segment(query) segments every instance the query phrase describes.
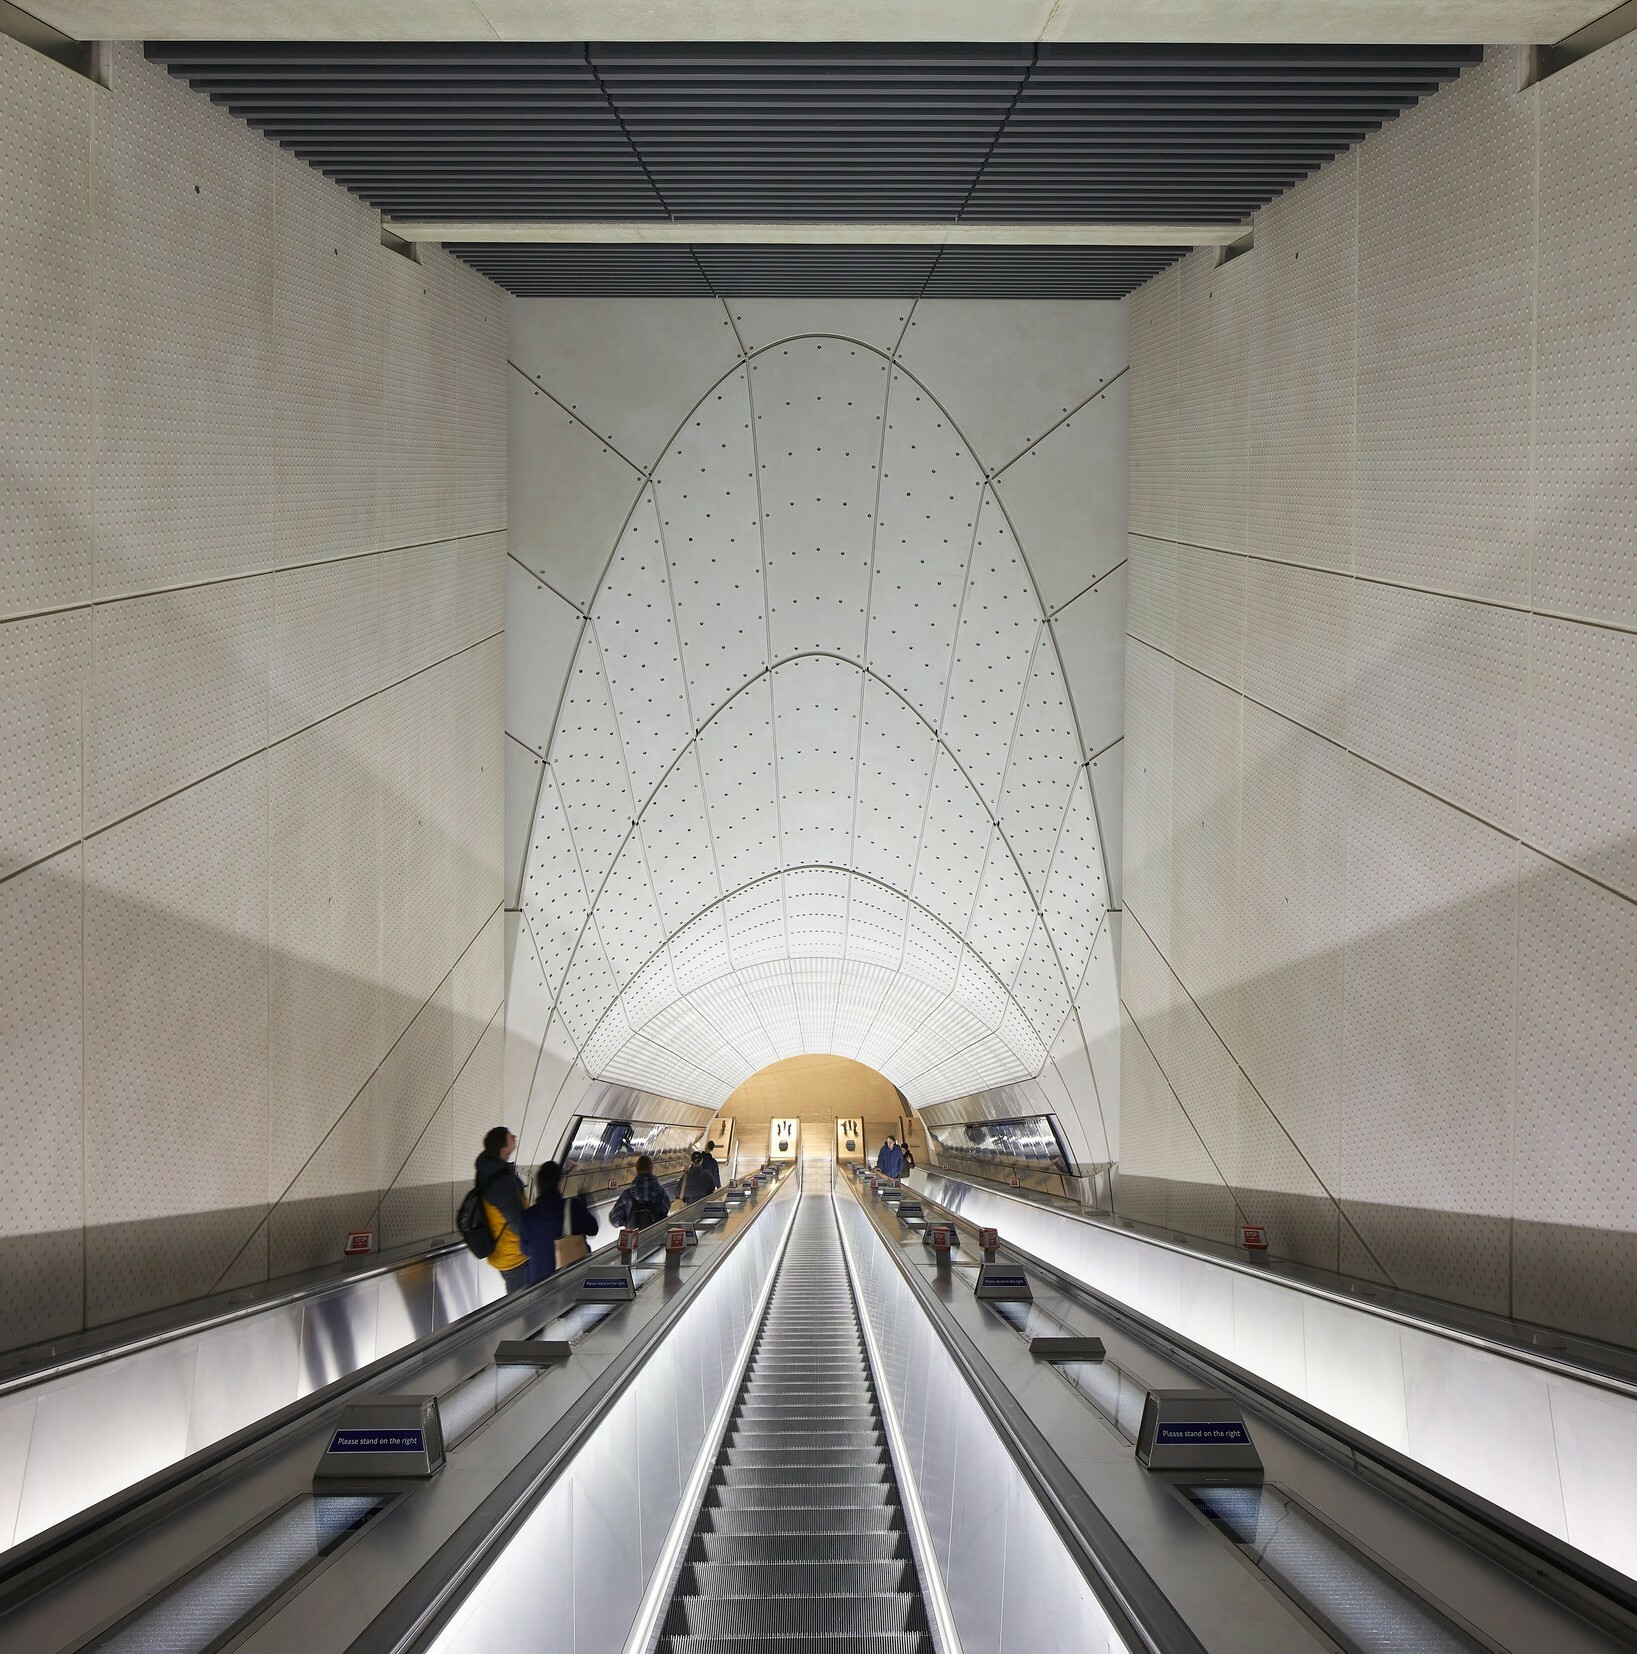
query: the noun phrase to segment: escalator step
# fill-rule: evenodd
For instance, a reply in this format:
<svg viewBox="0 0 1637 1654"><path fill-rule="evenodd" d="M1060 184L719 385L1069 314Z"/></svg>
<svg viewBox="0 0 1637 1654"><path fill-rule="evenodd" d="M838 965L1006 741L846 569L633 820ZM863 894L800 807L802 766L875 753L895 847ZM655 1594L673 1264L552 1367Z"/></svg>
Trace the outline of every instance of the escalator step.
<svg viewBox="0 0 1637 1654"><path fill-rule="evenodd" d="M913 1564L905 1560L828 1562L806 1560L771 1563L694 1563L684 1566L675 1590L679 1596L712 1596L720 1598L781 1595L812 1597L851 1596L912 1591L918 1588Z"/></svg>
<svg viewBox="0 0 1637 1654"><path fill-rule="evenodd" d="M902 1523L901 1513L893 1507L871 1507L804 1509L787 1509L774 1506L754 1506L729 1509L708 1507L700 1512L701 1530L729 1534L815 1534L880 1532L896 1530Z"/></svg>
<svg viewBox="0 0 1637 1654"><path fill-rule="evenodd" d="M802 1466L792 1466L779 1462L758 1466L719 1465L712 1473L711 1485L727 1487L764 1487L863 1486L891 1485L888 1467L882 1464L851 1465L825 1462Z"/></svg>
<svg viewBox="0 0 1637 1654"><path fill-rule="evenodd" d="M909 1633L867 1635L814 1635L807 1638L810 1643L821 1643L824 1654L933 1654L934 1646L930 1635ZM735 1637L684 1636L664 1636L657 1645L657 1654L746 1654L749 1649L768 1644L753 1633Z"/></svg>
<svg viewBox="0 0 1637 1654"><path fill-rule="evenodd" d="M848 1562L857 1563L912 1560L912 1553L907 1533L901 1529L887 1532L778 1535L760 1531L749 1534L695 1533L687 1553L688 1560L703 1563L759 1563L763 1564Z"/></svg>
<svg viewBox="0 0 1637 1654"><path fill-rule="evenodd" d="M730 1598L680 1597L672 1600L664 1631L670 1636L795 1637L920 1632L927 1630L924 1607L917 1591L886 1594L812 1597L769 1595Z"/></svg>
<svg viewBox="0 0 1637 1654"><path fill-rule="evenodd" d="M890 1484L813 1484L807 1485L754 1483L736 1485L714 1486L707 1489L704 1508L725 1510L767 1508L805 1509L854 1509L898 1504L897 1489Z"/></svg>

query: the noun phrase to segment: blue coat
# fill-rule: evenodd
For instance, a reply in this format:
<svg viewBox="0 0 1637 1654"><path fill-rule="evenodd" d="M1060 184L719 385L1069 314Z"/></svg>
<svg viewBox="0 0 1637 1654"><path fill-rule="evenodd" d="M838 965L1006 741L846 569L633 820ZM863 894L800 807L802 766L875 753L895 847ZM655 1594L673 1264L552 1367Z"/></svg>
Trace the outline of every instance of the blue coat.
<svg viewBox="0 0 1637 1654"><path fill-rule="evenodd" d="M901 1177L904 1167L902 1148L898 1144L883 1144L879 1152L876 1167L883 1175L895 1179Z"/></svg>
<svg viewBox="0 0 1637 1654"><path fill-rule="evenodd" d="M520 1240L528 1262L527 1283L531 1285L552 1275L556 1269L555 1244L566 1232L590 1236L598 1232L598 1222L582 1196L576 1195L569 1202L560 1194L543 1197L522 1213ZM565 1230L565 1217L570 1225Z"/></svg>

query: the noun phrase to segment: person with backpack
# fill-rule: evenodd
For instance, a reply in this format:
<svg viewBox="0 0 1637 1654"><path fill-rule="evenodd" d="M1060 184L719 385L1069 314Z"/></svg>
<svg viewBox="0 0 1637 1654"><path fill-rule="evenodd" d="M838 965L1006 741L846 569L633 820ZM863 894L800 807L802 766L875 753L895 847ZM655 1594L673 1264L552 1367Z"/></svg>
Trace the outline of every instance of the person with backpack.
<svg viewBox="0 0 1637 1654"><path fill-rule="evenodd" d="M645 1154L639 1156L636 1163L636 1174L632 1182L618 1197L610 1213L612 1224L617 1228L623 1227L646 1228L661 1221L669 1212L670 1198L663 1186L654 1175L652 1158Z"/></svg>
<svg viewBox="0 0 1637 1654"><path fill-rule="evenodd" d="M691 1153L690 1164L679 1184L678 1197L685 1204L690 1204L708 1197L719 1185L719 1179L706 1164L707 1159L712 1159L705 1150L696 1150Z"/></svg>
<svg viewBox="0 0 1637 1654"><path fill-rule="evenodd" d="M520 1243L526 1189L512 1161L518 1140L504 1125L489 1129L483 1140L483 1152L476 1158L474 1186L462 1202L456 1224L469 1249L501 1274L508 1295L528 1285L528 1260Z"/></svg>
<svg viewBox="0 0 1637 1654"><path fill-rule="evenodd" d="M542 1162L536 1173L536 1200L523 1212L520 1239L527 1258L527 1284L533 1285L588 1254L590 1250L587 1237L598 1233L599 1225L582 1194L566 1197L561 1192L562 1170L555 1161Z"/></svg>

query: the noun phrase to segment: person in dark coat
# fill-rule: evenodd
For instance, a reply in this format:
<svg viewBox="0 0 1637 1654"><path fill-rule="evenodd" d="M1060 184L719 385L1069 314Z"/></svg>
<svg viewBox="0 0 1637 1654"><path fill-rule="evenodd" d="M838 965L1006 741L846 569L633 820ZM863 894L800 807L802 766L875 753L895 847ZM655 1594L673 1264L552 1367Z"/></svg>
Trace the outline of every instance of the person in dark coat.
<svg viewBox="0 0 1637 1654"><path fill-rule="evenodd" d="M896 1180L901 1177L904 1169L902 1150L893 1136L889 1135L884 1142L878 1154L876 1169L885 1176Z"/></svg>
<svg viewBox="0 0 1637 1654"><path fill-rule="evenodd" d="M541 1163L536 1175L537 1201L522 1214L520 1240L527 1259L527 1284L532 1285L551 1276L556 1270L556 1242L567 1235L592 1236L599 1232L598 1222L582 1195L566 1197L561 1192L561 1168L555 1161Z"/></svg>
<svg viewBox="0 0 1637 1654"><path fill-rule="evenodd" d="M617 1227L631 1226L642 1228L662 1220L668 1212L671 1201L664 1187L654 1175L652 1158L642 1154L636 1161L636 1176L617 1199L610 1214L612 1223Z"/></svg>
<svg viewBox="0 0 1637 1654"><path fill-rule="evenodd" d="M475 1160L475 1186L483 1202L484 1214L495 1243L486 1261L501 1274L508 1294L527 1285L527 1261L520 1238L524 1210L525 1186L512 1161L518 1141L506 1126L496 1126L485 1134L482 1153Z"/></svg>
<svg viewBox="0 0 1637 1654"><path fill-rule="evenodd" d="M710 1179L711 1192L715 1192L721 1185L721 1166L715 1155L713 1145L707 1141L700 1151L702 1163Z"/></svg>
<svg viewBox="0 0 1637 1654"><path fill-rule="evenodd" d="M695 1150L690 1157L690 1164L680 1181L678 1193L683 1204L690 1204L708 1197L718 1187L718 1180L704 1162L710 1157L703 1151Z"/></svg>

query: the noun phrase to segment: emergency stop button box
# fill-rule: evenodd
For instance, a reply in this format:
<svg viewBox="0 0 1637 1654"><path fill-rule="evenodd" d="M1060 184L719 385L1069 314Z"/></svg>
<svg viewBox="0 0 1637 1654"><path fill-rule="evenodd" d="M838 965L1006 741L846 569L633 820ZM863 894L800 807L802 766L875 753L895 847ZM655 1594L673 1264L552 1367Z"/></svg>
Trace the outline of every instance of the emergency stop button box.
<svg viewBox="0 0 1637 1654"><path fill-rule="evenodd" d="M325 1482L378 1483L384 1480L426 1479L443 1466L445 1454L436 1396L386 1396L348 1404L331 1432L314 1477Z"/></svg>

